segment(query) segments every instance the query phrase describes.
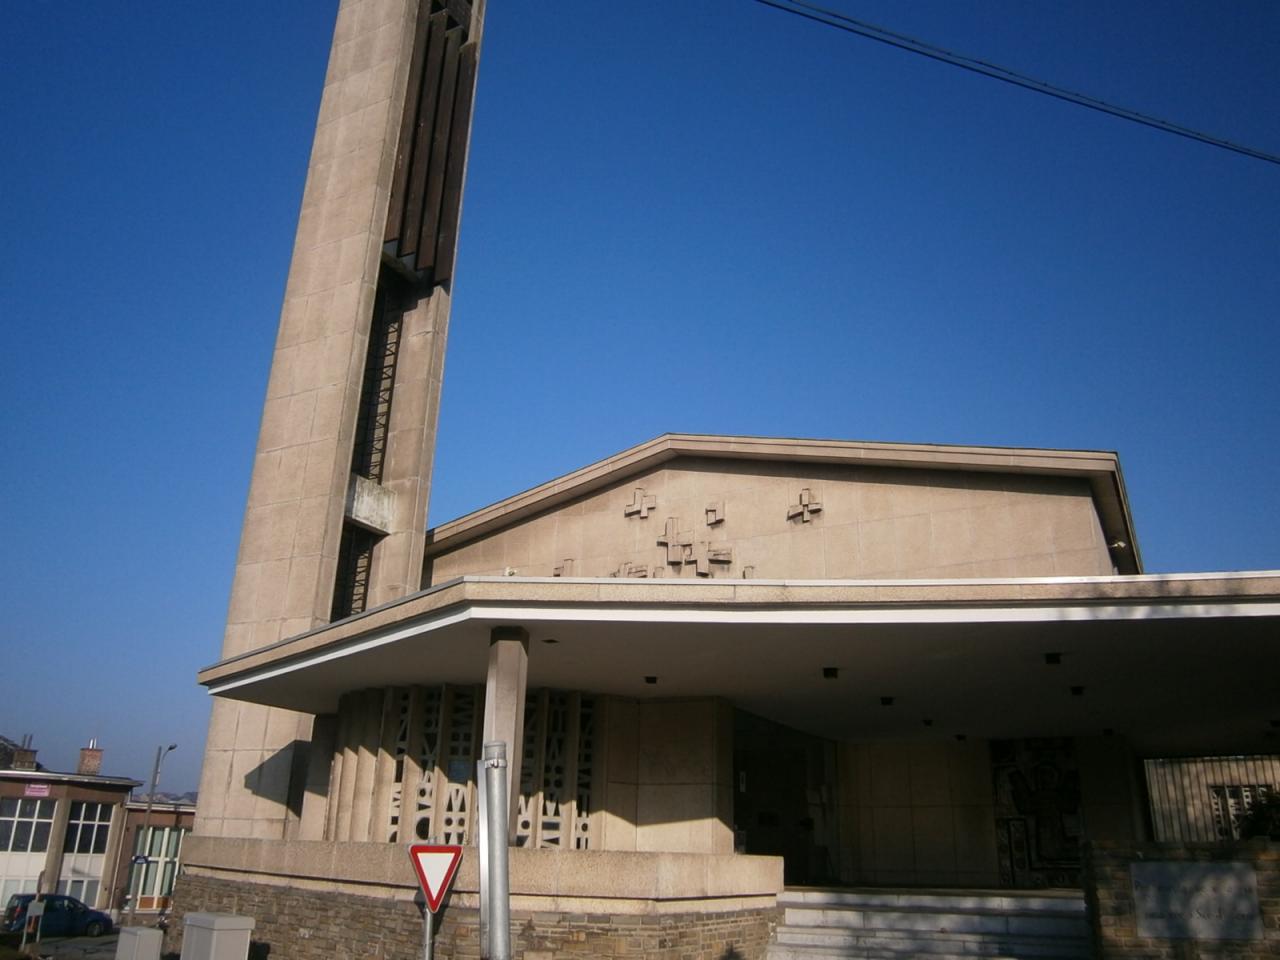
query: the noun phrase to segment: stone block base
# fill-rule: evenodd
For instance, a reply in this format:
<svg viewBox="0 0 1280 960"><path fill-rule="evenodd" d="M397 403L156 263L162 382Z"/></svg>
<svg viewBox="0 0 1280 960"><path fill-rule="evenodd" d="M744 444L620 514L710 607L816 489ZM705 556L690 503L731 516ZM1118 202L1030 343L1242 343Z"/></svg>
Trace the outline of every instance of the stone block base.
<svg viewBox="0 0 1280 960"><path fill-rule="evenodd" d="M198 876L185 875L177 885L166 947L174 958L180 953L184 915L196 911L235 913L255 917L254 946L249 955L279 960L419 960L422 954L422 921L418 906L410 902ZM594 957L676 960L762 960L777 919L777 910L771 907L723 912L629 915L513 911L513 949L516 960L565 960ZM435 956L440 960L479 960L478 911L447 905L436 918Z"/></svg>

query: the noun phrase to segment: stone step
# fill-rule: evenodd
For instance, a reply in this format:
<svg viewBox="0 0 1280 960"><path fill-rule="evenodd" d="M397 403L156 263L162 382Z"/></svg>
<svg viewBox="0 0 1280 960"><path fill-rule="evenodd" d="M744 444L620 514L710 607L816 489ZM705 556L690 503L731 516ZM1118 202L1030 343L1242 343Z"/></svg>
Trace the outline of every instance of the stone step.
<svg viewBox="0 0 1280 960"><path fill-rule="evenodd" d="M1040 891L1026 894L989 890L959 891L916 889L843 889L787 888L777 899L785 914L768 950L768 960L906 960L913 957L935 960L1090 960L1092 951L1085 901L1079 891Z"/></svg>
<svg viewBox="0 0 1280 960"><path fill-rule="evenodd" d="M903 932L863 933L781 927L777 929L775 941L778 946L794 948L816 948L822 952L836 951L848 956L861 956L864 949L886 950L913 955L953 954L974 957L1013 956L1029 960L1051 960L1089 957L1088 937L1047 939L1003 936L978 936L923 934L914 936Z"/></svg>
<svg viewBox="0 0 1280 960"><path fill-rule="evenodd" d="M955 912L965 911L1015 913L1036 913L1043 912L1085 915L1085 904L1082 894L1076 891L1048 894L1012 894L1006 891L952 893L940 891L885 890L881 889L847 890L788 888L778 895L779 906L809 906L944 909Z"/></svg>
<svg viewBox="0 0 1280 960"><path fill-rule="evenodd" d="M1031 955L1023 953L993 953L989 954L963 953L922 953L913 944L900 949L868 946L864 947L825 949L810 947L783 946L775 943L768 947L767 960L909 960L916 957L924 957L928 960L1027 960L1089 960L1090 953L1066 953L1055 955Z"/></svg>
<svg viewBox="0 0 1280 960"><path fill-rule="evenodd" d="M1044 913L966 912L945 912L920 908L910 909L799 908L787 906L784 912L784 923L790 926L836 929L931 931L945 933L1007 934L1048 938L1085 936L1088 932L1087 919L1082 915L1056 915Z"/></svg>

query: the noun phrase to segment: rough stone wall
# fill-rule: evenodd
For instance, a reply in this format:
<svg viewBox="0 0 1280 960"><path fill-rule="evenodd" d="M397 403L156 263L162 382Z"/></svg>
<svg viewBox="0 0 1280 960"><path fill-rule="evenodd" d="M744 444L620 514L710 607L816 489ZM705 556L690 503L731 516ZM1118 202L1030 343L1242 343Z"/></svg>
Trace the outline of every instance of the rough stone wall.
<svg viewBox="0 0 1280 960"><path fill-rule="evenodd" d="M247 883L186 875L177 889L165 946L166 958L176 958L181 951L183 918L188 911L222 912L253 916L256 922L250 958L277 960L417 960L421 957L422 922L419 907L410 902ZM677 960L762 960L777 920L777 910L770 908L721 913L660 914L647 916L513 911L513 955L524 960L568 960L595 957ZM439 960L480 960L477 911L447 906L437 917L435 956Z"/></svg>
<svg viewBox="0 0 1280 960"><path fill-rule="evenodd" d="M1086 854L1086 893L1093 935L1095 960L1225 960L1229 958L1280 957L1280 843L1254 841L1236 844L1145 844L1089 843ZM1142 860L1189 862L1250 862L1256 871L1259 906L1264 931L1262 940L1166 940L1139 937L1129 864Z"/></svg>

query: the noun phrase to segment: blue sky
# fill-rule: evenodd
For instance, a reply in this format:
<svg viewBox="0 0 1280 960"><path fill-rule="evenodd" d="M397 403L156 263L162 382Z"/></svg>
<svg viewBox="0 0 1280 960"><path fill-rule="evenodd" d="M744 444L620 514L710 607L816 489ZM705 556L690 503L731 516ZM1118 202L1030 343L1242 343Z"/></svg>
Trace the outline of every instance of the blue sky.
<svg viewBox="0 0 1280 960"><path fill-rule="evenodd" d="M554 10L493 0L486 25L430 516L445 520L666 431L1118 449L1148 571L1280 568L1275 372L1280 298L1280 168L1134 126L789 17L746 0L698 0L655 14L653 4L562 2ZM146 777L155 745L176 741L161 787L194 788L209 707L193 673L217 657L261 406L336 4L329 2L133 3L9 5L0 37L0 389L5 476L0 734L33 733L45 763L66 769L89 736L103 740L107 772ZM1280 154L1280 7L1273 3L830 2L850 15L1188 126Z"/></svg>

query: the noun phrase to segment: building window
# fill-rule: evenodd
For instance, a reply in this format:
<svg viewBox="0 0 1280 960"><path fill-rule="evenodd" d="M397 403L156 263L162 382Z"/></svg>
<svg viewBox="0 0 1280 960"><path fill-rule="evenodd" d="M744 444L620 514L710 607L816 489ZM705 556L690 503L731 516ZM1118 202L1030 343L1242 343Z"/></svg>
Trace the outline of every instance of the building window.
<svg viewBox="0 0 1280 960"><path fill-rule="evenodd" d="M31 853L41 853L47 850L56 801L21 798L0 798L0 852Z"/></svg>
<svg viewBox="0 0 1280 960"><path fill-rule="evenodd" d="M82 853L103 854L106 850L112 811L111 804L75 801L71 803L68 824L63 849L65 853Z"/></svg>
<svg viewBox="0 0 1280 960"><path fill-rule="evenodd" d="M149 827L145 833L140 829L135 832L134 857L147 856L146 864L136 863L131 867L130 886L131 895L139 897L138 909L162 909L172 892L183 839L189 831L185 828L171 827Z"/></svg>

